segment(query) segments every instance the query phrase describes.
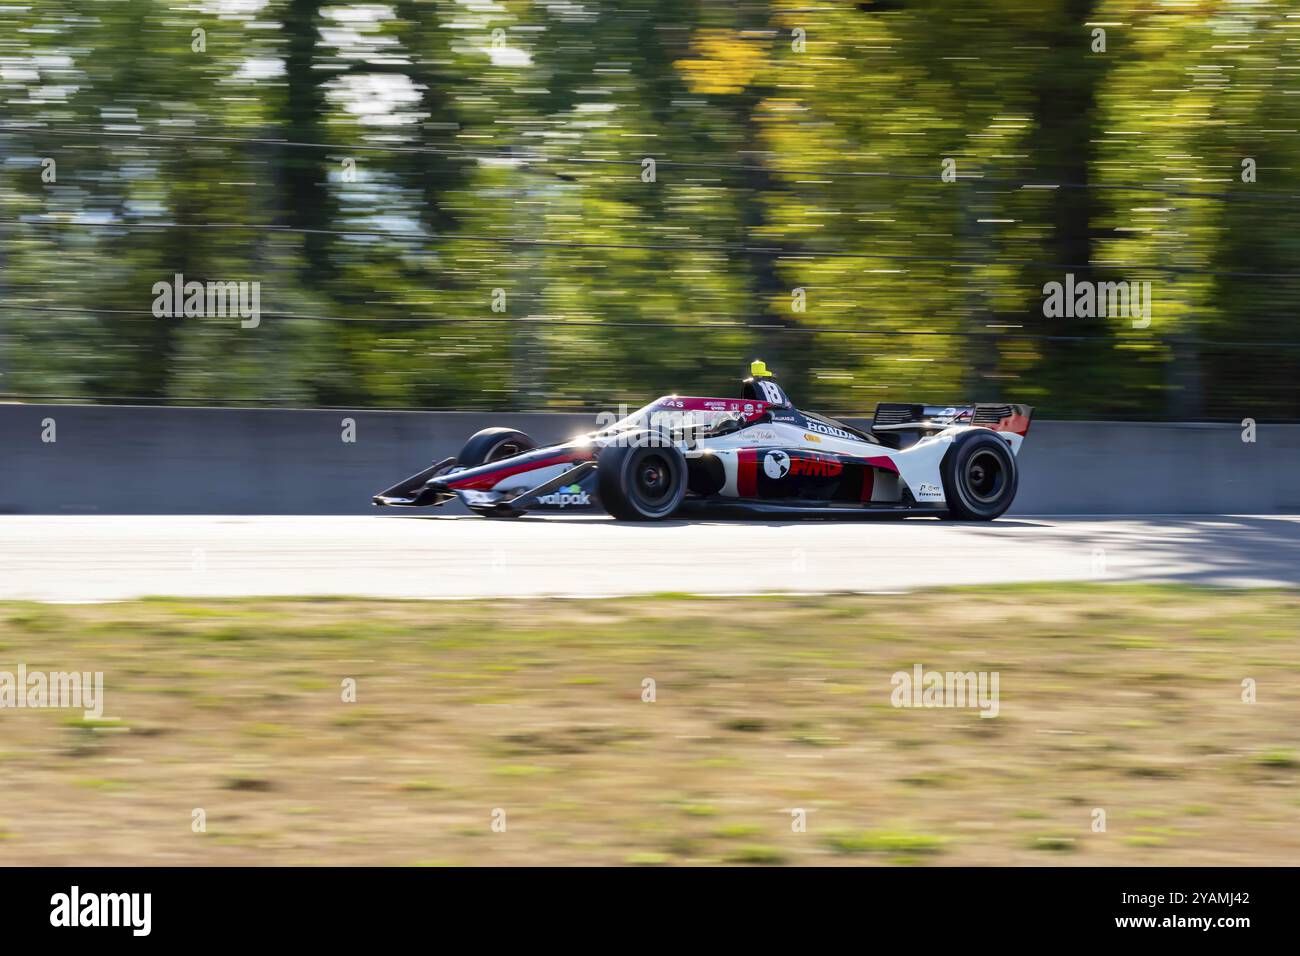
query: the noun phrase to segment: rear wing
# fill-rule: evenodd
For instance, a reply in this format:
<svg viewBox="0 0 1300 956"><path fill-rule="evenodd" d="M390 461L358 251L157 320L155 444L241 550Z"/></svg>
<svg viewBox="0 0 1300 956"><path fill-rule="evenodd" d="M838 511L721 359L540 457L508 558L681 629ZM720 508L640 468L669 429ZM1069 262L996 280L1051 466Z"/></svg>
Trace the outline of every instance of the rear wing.
<svg viewBox="0 0 1300 956"><path fill-rule="evenodd" d="M879 403L875 409L871 431L939 431L954 425L973 425L1023 436L1027 434L1032 418L1033 408L1027 405L982 403L962 406L929 406L918 404Z"/></svg>

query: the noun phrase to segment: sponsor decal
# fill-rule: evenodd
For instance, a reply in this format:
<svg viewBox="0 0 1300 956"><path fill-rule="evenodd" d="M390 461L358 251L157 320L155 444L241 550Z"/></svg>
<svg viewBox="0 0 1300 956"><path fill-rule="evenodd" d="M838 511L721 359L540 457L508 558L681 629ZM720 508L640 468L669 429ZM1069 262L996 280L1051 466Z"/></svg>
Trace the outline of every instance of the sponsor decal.
<svg viewBox="0 0 1300 956"><path fill-rule="evenodd" d="M543 504L561 507L575 506L586 506L590 504L590 496L582 489L580 485L575 483L561 488L550 494L539 496L538 501Z"/></svg>
<svg viewBox="0 0 1300 956"><path fill-rule="evenodd" d="M754 411L754 407L752 403L746 403L743 407L743 413L747 416L752 415Z"/></svg>
<svg viewBox="0 0 1300 956"><path fill-rule="evenodd" d="M749 437L755 440L775 440L777 436L774 431L765 429L754 429L744 433L746 437Z"/></svg>
<svg viewBox="0 0 1300 956"><path fill-rule="evenodd" d="M770 451L764 457L763 466L765 474L771 479L781 479L791 470L791 457L784 451Z"/></svg>
<svg viewBox="0 0 1300 956"><path fill-rule="evenodd" d="M810 433L805 433L803 436L804 439L812 443L821 443L822 439L818 436L814 434Z"/></svg>
<svg viewBox="0 0 1300 956"><path fill-rule="evenodd" d="M926 483L920 483L917 488L917 500L931 500L943 498L943 492L941 487L937 485Z"/></svg>
<svg viewBox="0 0 1300 956"><path fill-rule="evenodd" d="M944 409L938 414L932 417L931 421L938 424L948 424L971 419L973 409L967 408L959 409L955 407L949 407Z"/></svg>
<svg viewBox="0 0 1300 956"><path fill-rule="evenodd" d="M809 419L806 423L807 428L812 431L831 436L851 440L855 440L855 436L844 430L820 423Z"/></svg>
<svg viewBox="0 0 1300 956"><path fill-rule="evenodd" d="M796 459L791 463L790 474L812 477L833 477L839 475L842 471L842 464L835 459L818 456L806 458Z"/></svg>
<svg viewBox="0 0 1300 956"><path fill-rule="evenodd" d="M842 463L836 459L822 456L792 458L787 452L774 450L766 453L763 462L764 473L770 478L778 480L788 475L808 477L833 477L839 475L843 468Z"/></svg>

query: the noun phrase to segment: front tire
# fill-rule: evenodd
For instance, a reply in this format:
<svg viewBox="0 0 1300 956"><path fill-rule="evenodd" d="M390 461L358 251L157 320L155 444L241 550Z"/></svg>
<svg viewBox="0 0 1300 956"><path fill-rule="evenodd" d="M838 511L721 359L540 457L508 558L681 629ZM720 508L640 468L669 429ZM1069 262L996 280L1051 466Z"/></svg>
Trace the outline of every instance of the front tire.
<svg viewBox="0 0 1300 956"><path fill-rule="evenodd" d="M503 427L491 427L477 432L466 442L456 460L456 466L463 468L471 468L532 450L538 446L526 433Z"/></svg>
<svg viewBox="0 0 1300 956"><path fill-rule="evenodd" d="M951 517L969 520L991 520L1003 514L1013 502L1018 486L1018 474L1015 457L1001 438L985 430L966 432L953 442L940 465L940 474Z"/></svg>
<svg viewBox="0 0 1300 956"><path fill-rule="evenodd" d="M597 469L598 488L601 503L612 516L620 520L639 521L663 520L675 512L685 496L688 476L686 462L681 452L674 445L648 444L634 447L622 445L603 448L599 453Z"/></svg>

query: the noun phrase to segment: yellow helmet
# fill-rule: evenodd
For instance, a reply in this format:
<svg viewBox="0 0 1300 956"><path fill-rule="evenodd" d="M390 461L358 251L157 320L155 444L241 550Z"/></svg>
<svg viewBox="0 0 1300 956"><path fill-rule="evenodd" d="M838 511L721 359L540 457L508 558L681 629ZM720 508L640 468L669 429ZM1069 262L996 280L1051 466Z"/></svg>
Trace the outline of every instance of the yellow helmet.
<svg viewBox="0 0 1300 956"><path fill-rule="evenodd" d="M753 378L771 377L772 373L768 371L764 360L755 360L751 362L750 373Z"/></svg>

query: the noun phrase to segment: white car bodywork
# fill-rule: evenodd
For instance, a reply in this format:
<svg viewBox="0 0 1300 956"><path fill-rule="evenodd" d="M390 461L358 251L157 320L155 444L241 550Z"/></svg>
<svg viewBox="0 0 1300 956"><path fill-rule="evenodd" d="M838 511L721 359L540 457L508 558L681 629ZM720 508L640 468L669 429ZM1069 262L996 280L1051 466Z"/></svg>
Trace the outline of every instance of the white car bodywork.
<svg viewBox="0 0 1300 956"><path fill-rule="evenodd" d="M726 436L702 439L692 444L678 443L688 459L710 454L717 456L723 465L727 480L719 494L728 497L738 497L737 483L740 452L748 447L794 449L867 459L887 459L896 469L897 479L886 471L879 472L871 498L873 502L899 501L904 485L918 503L941 505L946 502L939 467L945 453L957 436L981 426L953 425L935 434L923 437L905 449L899 450L882 444L817 432L793 423L770 422L749 426ZM999 432L1013 454L1018 454L1024 436L1012 433Z"/></svg>
<svg viewBox="0 0 1300 956"><path fill-rule="evenodd" d="M483 464L460 468L453 458L436 464L374 498L381 505L420 506L459 497L469 508L487 513L521 513L528 510L585 508L596 505L599 461L619 447L674 445L686 463L690 491L697 501L731 501L768 509L924 511L971 507L965 500L950 506L944 491L945 456L956 441L974 430L1002 439L1012 456L1018 455L1033 411L1028 406L982 405L943 408L914 405L879 405L870 428L862 430L817 414L797 411L775 384L764 380L761 401L754 393L738 399L666 396L605 427L567 442L536 448Z"/></svg>

